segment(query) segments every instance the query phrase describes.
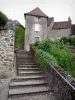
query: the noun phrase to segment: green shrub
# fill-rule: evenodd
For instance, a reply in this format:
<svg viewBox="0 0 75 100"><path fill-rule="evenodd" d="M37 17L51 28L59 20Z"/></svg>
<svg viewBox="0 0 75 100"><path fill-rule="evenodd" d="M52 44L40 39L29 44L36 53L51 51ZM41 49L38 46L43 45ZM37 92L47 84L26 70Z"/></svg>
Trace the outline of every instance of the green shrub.
<svg viewBox="0 0 75 100"><path fill-rule="evenodd" d="M74 55L71 62L71 66L68 72L74 77L75 77L75 57Z"/></svg>
<svg viewBox="0 0 75 100"><path fill-rule="evenodd" d="M49 51L50 45L52 41L47 37L46 39L45 37L44 41L43 39L41 43L39 40L38 45L37 47L36 44L37 42L34 43L34 46L45 51Z"/></svg>
<svg viewBox="0 0 75 100"><path fill-rule="evenodd" d="M0 26L1 28L5 26L8 20L7 16L4 14L2 14L4 13L0 11Z"/></svg>
<svg viewBox="0 0 75 100"><path fill-rule="evenodd" d="M71 37L71 44L75 46L75 35L74 35L72 36Z"/></svg>
<svg viewBox="0 0 75 100"><path fill-rule="evenodd" d="M18 26L15 30L15 47L17 47L21 44L24 43L24 31L25 31L23 27L22 26Z"/></svg>
<svg viewBox="0 0 75 100"><path fill-rule="evenodd" d="M40 45L40 41L35 41L34 44L35 47L39 47Z"/></svg>
<svg viewBox="0 0 75 100"><path fill-rule="evenodd" d="M69 42L67 37L61 37L60 42L63 42L65 45L68 41Z"/></svg>
<svg viewBox="0 0 75 100"><path fill-rule="evenodd" d="M63 49L58 53L57 58L59 65L61 65L66 71L66 69L69 70L67 69L71 67L71 63L72 55L68 52Z"/></svg>
<svg viewBox="0 0 75 100"><path fill-rule="evenodd" d="M69 51L68 49L66 45L65 46L62 42L55 40L57 41L52 41L48 39L49 40L44 40L38 44L41 44L37 46L39 47L36 48L40 49L39 48L47 53L49 54L47 55L52 55L54 58L55 56L55 58L60 66L64 68L65 70L65 71L69 72L72 76L75 76L75 66L74 68L75 64L75 59L71 53L70 49ZM45 57L43 56L44 54L43 55L41 50L40 54L41 53L43 58ZM43 62L41 60L40 64L42 62L42 64L40 65L42 65L45 66L43 65L44 61ZM45 58L47 59L46 56Z"/></svg>
<svg viewBox="0 0 75 100"><path fill-rule="evenodd" d="M51 55L50 54L45 52L42 50L36 50L36 55L35 55L37 63L41 66L44 71L45 71L48 63L57 63L56 59Z"/></svg>
<svg viewBox="0 0 75 100"><path fill-rule="evenodd" d="M45 51L49 51L50 45L51 42L49 38L45 38L40 44L39 48Z"/></svg>

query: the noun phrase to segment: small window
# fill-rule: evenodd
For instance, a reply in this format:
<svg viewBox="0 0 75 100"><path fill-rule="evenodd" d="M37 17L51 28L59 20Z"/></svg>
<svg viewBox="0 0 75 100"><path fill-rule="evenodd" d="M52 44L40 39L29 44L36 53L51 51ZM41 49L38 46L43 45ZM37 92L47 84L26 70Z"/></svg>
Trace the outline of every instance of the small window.
<svg viewBox="0 0 75 100"><path fill-rule="evenodd" d="M35 31L38 31L36 32L40 31L40 25L39 24L35 24Z"/></svg>
<svg viewBox="0 0 75 100"><path fill-rule="evenodd" d="M35 41L39 41L39 36L36 36L35 39Z"/></svg>

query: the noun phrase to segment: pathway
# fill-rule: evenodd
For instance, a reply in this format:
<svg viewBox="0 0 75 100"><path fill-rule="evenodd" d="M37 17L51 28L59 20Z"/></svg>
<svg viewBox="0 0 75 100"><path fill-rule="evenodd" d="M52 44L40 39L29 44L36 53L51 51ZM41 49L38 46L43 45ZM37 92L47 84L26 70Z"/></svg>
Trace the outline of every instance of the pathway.
<svg viewBox="0 0 75 100"><path fill-rule="evenodd" d="M44 74L38 65L34 62L30 53L31 52L26 52L22 50L21 52L21 50L17 52L17 57L18 71L18 75L14 78L11 80L9 87L9 99L7 100L55 100L54 94L52 90L50 88L47 82L46 81Z"/></svg>

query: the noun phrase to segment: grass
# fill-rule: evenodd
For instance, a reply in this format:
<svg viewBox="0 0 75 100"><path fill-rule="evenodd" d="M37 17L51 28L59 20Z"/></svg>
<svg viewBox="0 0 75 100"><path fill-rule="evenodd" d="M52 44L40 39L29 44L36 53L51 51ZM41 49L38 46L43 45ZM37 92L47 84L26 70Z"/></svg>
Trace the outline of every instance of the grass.
<svg viewBox="0 0 75 100"><path fill-rule="evenodd" d="M18 26L17 28L16 26L15 33L15 47L17 47L21 44L24 43L24 34L25 30L22 26Z"/></svg>

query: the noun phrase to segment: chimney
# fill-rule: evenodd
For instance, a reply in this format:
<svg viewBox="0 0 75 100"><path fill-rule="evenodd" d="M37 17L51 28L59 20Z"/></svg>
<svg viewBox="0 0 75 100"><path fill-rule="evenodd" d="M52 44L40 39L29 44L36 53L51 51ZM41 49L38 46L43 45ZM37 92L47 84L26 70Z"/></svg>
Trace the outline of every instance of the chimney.
<svg viewBox="0 0 75 100"><path fill-rule="evenodd" d="M71 21L70 15L68 18L68 21Z"/></svg>
<svg viewBox="0 0 75 100"><path fill-rule="evenodd" d="M71 19L69 15L68 20L70 23L71 25Z"/></svg>

